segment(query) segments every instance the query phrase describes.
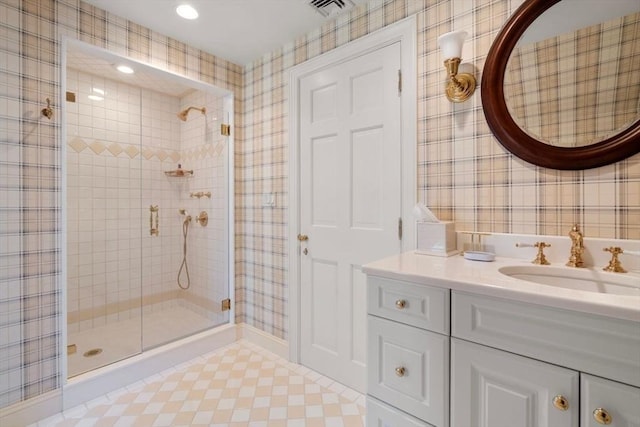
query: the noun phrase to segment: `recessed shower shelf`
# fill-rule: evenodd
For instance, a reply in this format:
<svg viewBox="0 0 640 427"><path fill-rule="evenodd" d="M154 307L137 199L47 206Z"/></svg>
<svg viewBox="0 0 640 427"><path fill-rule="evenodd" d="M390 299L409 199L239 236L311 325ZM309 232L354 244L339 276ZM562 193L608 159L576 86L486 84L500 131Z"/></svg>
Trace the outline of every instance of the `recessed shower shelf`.
<svg viewBox="0 0 640 427"><path fill-rule="evenodd" d="M194 172L193 170L188 170L178 169L176 170L164 171L164 175L171 177L177 177L182 178L189 177L193 176Z"/></svg>

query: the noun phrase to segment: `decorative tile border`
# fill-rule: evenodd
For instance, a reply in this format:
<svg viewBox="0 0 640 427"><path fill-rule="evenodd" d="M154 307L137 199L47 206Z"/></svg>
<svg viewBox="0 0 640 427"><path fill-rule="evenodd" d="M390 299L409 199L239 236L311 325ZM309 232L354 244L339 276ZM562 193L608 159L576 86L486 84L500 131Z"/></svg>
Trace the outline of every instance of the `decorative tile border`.
<svg viewBox="0 0 640 427"><path fill-rule="evenodd" d="M87 141L79 137L74 137L66 144L70 149L77 153L81 153L86 150L90 150L97 155L104 155L118 157L122 155L126 155L131 159L141 156L146 160L155 160L176 162L180 161L199 160L218 157L222 155L225 148L225 142L220 142L213 144L206 144L180 152L171 150L157 149L145 147L140 150L139 145L117 143L115 142L110 143L98 140L91 140Z"/></svg>

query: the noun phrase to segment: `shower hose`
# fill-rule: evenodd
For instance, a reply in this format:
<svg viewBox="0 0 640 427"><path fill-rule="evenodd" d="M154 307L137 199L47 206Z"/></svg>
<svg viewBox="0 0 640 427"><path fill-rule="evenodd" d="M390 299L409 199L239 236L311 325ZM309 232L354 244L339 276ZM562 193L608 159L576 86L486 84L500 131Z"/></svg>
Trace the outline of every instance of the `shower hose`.
<svg viewBox="0 0 640 427"><path fill-rule="evenodd" d="M187 262L187 239L189 224L191 220L191 216L187 216L184 220L183 225L183 258L178 274L177 279L177 283L180 288L184 290L189 289L190 285L190 277ZM185 271L187 281L185 286L181 282L181 276L183 270Z"/></svg>

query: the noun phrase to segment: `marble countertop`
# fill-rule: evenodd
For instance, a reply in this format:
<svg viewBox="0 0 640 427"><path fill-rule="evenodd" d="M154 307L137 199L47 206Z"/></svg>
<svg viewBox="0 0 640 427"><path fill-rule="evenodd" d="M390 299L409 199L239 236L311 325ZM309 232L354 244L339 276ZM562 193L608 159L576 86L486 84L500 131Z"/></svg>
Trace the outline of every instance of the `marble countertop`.
<svg viewBox="0 0 640 427"><path fill-rule="evenodd" d="M363 271L368 274L397 280L401 280L476 294L496 297L571 310L601 315L640 322L640 296L616 295L570 289L549 285L545 285L514 278L500 273L499 268L507 266L532 266L531 262L498 256L494 262L484 262L467 260L460 256L442 257L417 254L413 252L404 253L363 265ZM623 274L640 288L640 273L613 273L601 272L601 269L590 269L599 275L614 275ZM552 267L570 269L562 264L552 264Z"/></svg>

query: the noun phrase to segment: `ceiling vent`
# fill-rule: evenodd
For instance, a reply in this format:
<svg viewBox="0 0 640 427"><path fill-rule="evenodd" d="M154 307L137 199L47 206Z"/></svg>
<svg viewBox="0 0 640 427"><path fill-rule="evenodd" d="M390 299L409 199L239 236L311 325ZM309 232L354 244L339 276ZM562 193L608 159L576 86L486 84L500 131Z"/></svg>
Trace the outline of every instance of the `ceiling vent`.
<svg viewBox="0 0 640 427"><path fill-rule="evenodd" d="M336 15L353 7L354 4L352 0L308 0L309 5L315 10L322 15L326 17L332 16Z"/></svg>

